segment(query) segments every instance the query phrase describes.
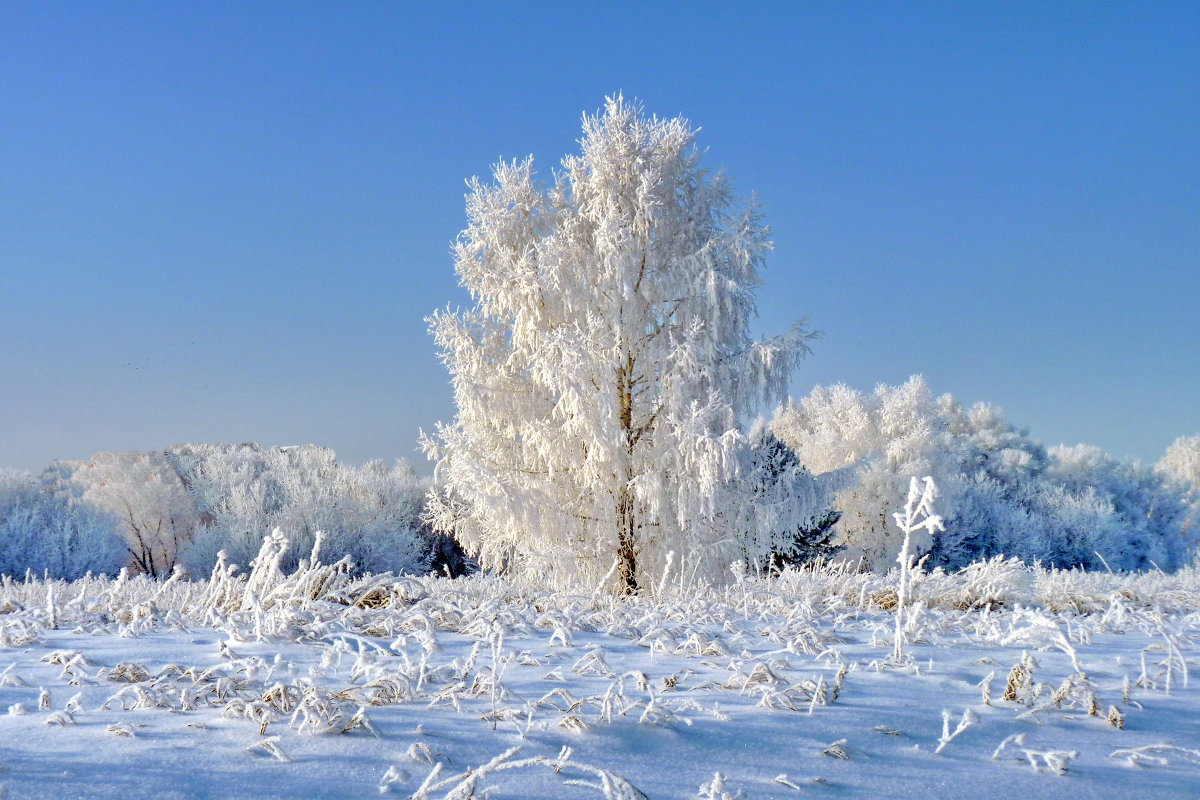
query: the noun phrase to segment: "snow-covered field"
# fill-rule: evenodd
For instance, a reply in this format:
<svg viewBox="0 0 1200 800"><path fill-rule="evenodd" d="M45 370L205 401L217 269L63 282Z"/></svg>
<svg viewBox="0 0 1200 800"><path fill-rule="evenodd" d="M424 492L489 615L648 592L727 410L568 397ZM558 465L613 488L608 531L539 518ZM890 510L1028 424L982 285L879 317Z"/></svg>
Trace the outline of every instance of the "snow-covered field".
<svg viewBox="0 0 1200 800"><path fill-rule="evenodd" d="M1189 676L1200 655L1200 574L1124 576L1034 570L992 561L959 575L925 574L914 587L918 604L905 633L905 659L892 660L894 578L815 569L771 579L743 579L707 592L664 584L633 600L587 592L553 593L499 579L352 579L335 565L286 576L262 568L247 580L18 582L0 583L0 796L11 798L276 798L359 797L628 798L957 797L1185 798L1200 792L1200 676Z"/></svg>

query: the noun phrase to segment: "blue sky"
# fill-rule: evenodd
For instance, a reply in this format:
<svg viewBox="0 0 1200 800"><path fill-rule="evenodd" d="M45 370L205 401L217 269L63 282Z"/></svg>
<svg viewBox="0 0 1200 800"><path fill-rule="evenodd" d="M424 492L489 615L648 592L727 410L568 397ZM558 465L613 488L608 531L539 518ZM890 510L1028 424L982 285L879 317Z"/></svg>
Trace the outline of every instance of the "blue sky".
<svg viewBox="0 0 1200 800"><path fill-rule="evenodd" d="M452 272L449 245L464 224L464 180L500 158L534 154L545 174L576 146L580 117L618 89L660 115L685 115L700 127L708 165L727 169L740 193L760 196L776 241L760 296L760 331L780 332L801 315L826 334L792 381L794 395L838 380L863 389L923 372L937 391L993 402L1047 443L1086 441L1121 455L1155 460L1174 437L1200 431L1200 6L1192 3L569 3L325 3L4 3L0 17L0 464L36 470L53 458L79 458L100 450L152 449L187 440L331 445L347 461L417 459L416 430L453 415L450 389L422 317L439 307L467 301Z"/></svg>

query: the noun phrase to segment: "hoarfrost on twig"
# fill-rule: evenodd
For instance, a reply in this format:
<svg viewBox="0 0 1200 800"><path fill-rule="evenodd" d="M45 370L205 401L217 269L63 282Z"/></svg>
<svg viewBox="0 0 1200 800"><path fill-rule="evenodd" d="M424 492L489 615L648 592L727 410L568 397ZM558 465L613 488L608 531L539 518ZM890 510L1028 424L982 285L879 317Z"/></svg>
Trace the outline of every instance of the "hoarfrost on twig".
<svg viewBox="0 0 1200 800"><path fill-rule="evenodd" d="M1026 739L1026 733L1018 733L1007 736L1003 739L993 752L991 756L991 760L998 760L1010 745L1014 745L1020 747L1024 746Z"/></svg>
<svg viewBox="0 0 1200 800"><path fill-rule="evenodd" d="M741 790L731 791L727 788L725 776L719 771L714 774L712 779L699 787L699 800L743 800L746 794Z"/></svg>
<svg viewBox="0 0 1200 800"><path fill-rule="evenodd" d="M1118 749L1109 754L1109 758L1124 758L1129 765L1134 766L1144 763L1162 766L1169 764L1171 756L1192 764L1200 764L1200 750L1188 749L1164 743L1159 743L1135 748Z"/></svg>
<svg viewBox="0 0 1200 800"><path fill-rule="evenodd" d="M1065 774L1070 762L1079 756L1078 751L1051 750L1043 751L1028 749L1022 749L1028 762L1035 772L1048 772L1060 776Z"/></svg>
<svg viewBox="0 0 1200 800"><path fill-rule="evenodd" d="M848 739L840 739L830 744L821 751L823 755L842 760L849 760L850 756L844 746L846 745Z"/></svg>
<svg viewBox="0 0 1200 800"><path fill-rule="evenodd" d="M289 762L290 760L278 745L279 736L270 736L262 739L244 748L245 752L251 753L260 750L281 762Z"/></svg>
<svg viewBox="0 0 1200 800"><path fill-rule="evenodd" d="M953 716L948 708L942 711L943 729L938 746L935 750L935 754L940 754L945 747L956 737L968 728L979 722L979 716L971 709L967 708L963 712L955 729L951 732L950 725Z"/></svg>

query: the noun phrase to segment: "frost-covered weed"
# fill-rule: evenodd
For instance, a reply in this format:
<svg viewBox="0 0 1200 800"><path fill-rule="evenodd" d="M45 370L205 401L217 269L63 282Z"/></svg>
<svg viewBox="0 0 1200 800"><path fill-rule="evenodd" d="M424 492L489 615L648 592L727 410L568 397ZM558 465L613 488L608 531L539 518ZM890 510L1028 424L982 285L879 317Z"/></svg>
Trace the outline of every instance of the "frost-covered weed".
<svg viewBox="0 0 1200 800"><path fill-rule="evenodd" d="M1053 750L1044 750L1022 749L1029 764L1035 772L1048 772L1060 776L1066 773L1069 763L1080 755L1078 751Z"/></svg>
<svg viewBox="0 0 1200 800"><path fill-rule="evenodd" d="M1008 742L997 748L1000 769L1016 762L1048 775L1064 772L1074 752L1055 739L1032 746L1011 736L1039 726L1097 726L1109 736L1135 736L1146 728L1153 699L1188 696L1189 669L1196 663L1198 613L1169 609L1200 605L1195 576L1066 575L994 561L960 573L913 571L904 633L909 669L868 672L892 652L894 619L876 600L898 577L866 575L824 564L709 589L664 581L652 597L615 598L604 593L547 591L529 583L483 575L456 581L383 575L355 577L341 564L321 564L319 554L289 575L276 567L277 540L244 579L217 568L209 581L152 581L140 576L0 583L0 628L36 650L38 675L20 661L0 672L11 714L38 711L14 721L66 736L94 725L112 741L136 732L141 744L155 738L154 728L141 729L124 714L189 713L193 730L205 730L205 719L293 753L297 736L336 737L356 750L389 734L389 706L410 707L430 720L463 719L504 747L516 738L533 753L550 736L582 741L639 728L649 735L732 735L747 714L773 721L804 713L803 727L823 732L807 752L832 769L857 769L885 737L857 738L841 724L871 705L881 685L904 687L932 675L945 687L948 649L968 646L979 651L957 704L983 703L948 715L935 738L936 716L921 725L884 716L860 728L927 738L919 745L958 761L979 748L980 735L961 736L972 725ZM427 798L519 796L522 776L554 769L546 755L506 755L480 776L434 737L411 743L401 765L381 764L371 779L382 791ZM94 658L86 637L150 637L165 631L217 631L203 658L163 665L144 655ZM562 784L605 797L639 798L639 791L613 771L563 760ZM1070 611L1039 604L1038 593L1046 585L1080 587L1088 592ZM1117 669L1098 670L1093 640L1123 641L1127 633L1130 645ZM684 792L711 785L717 765L697 764ZM311 655L300 667L290 663L297 648ZM47 686L46 706L38 709L38 684ZM265 743L249 752L279 759Z"/></svg>
<svg viewBox="0 0 1200 800"><path fill-rule="evenodd" d="M913 534L923 530L930 536L943 529L941 518L933 513L933 502L937 496L937 488L932 478L927 476L923 480L923 485L915 477L911 479L904 512L893 514L895 522L904 535L897 561L899 565L899 576L895 614L895 633L892 659L897 662L903 661L905 625L907 621L905 604L908 597L910 578L913 569L911 549Z"/></svg>
<svg viewBox="0 0 1200 800"><path fill-rule="evenodd" d="M1165 743L1160 743L1135 748L1119 749L1111 753L1109 757L1125 759L1129 765L1134 766L1145 764L1163 766L1170 764L1173 760L1200 766L1200 750L1179 747Z"/></svg>
<svg viewBox="0 0 1200 800"><path fill-rule="evenodd" d="M934 754L940 754L951 741L970 727L979 722L979 716L970 708L964 710L953 732L950 728L953 715L949 709L944 709L942 713L943 727L942 733L938 740L938 745Z"/></svg>
<svg viewBox="0 0 1200 800"><path fill-rule="evenodd" d="M726 783L726 777L719 771L714 774L712 779L699 787L699 800L742 800L746 797L742 790L729 788Z"/></svg>
<svg viewBox="0 0 1200 800"><path fill-rule="evenodd" d="M646 800L646 796L628 781L610 771L574 761L571 748L565 746L556 758L537 756L520 759L514 758L523 749L519 746L510 748L487 762L446 777L441 776L446 762L436 761L418 788L408 796L410 800L431 800L437 796L449 800L468 800L490 796L501 784L490 784L495 774L515 770L524 770L534 767L545 767L562 778L563 785L588 787L596 790L607 800ZM380 793L387 793L393 785L404 782L406 773L393 766L385 774L378 787ZM578 773L581 777L572 777L573 773ZM485 778L489 784L480 784Z"/></svg>

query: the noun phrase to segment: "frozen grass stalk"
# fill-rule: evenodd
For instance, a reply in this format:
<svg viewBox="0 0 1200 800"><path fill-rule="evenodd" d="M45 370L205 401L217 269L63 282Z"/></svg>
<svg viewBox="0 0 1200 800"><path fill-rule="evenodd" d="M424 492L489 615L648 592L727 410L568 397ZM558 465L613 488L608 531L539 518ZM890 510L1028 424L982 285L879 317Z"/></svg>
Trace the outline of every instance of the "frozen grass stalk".
<svg viewBox="0 0 1200 800"><path fill-rule="evenodd" d="M761 714L813 713L813 735L828 743L846 713L857 717L884 686L898 689L878 709L885 714L860 754L842 741L804 748L834 771L862 771L877 746L905 752L906 709L919 702L933 713L918 758L938 752L945 774L959 774L989 755L1051 779L1066 770L1077 748L1094 764L1127 737L1136 746L1165 719L1162 735L1174 734L1194 702L1185 671L1195 668L1200 571L1172 575L1057 571L1000 562L980 570L918 572L925 538L909 541L902 636L903 672L860 676L855 702L820 724L816 707L837 702L848 673L890 667L896 577L820 565L772 576L750 574L707 592L687 584L689 557L679 556L657 591L626 600L482 575L455 581L352 574L342 562L322 566L317 551L292 574L271 575L277 540L257 564L254 584L223 557L211 580L155 580L143 575L50 582L35 575L26 583L0 577L0 647L8 654L0 670L5 725L39 735L5 739L19 751L54 736L69 752L86 739L147 751L175 740L171 729L244 731L246 738L202 735L239 757L245 770L309 773L316 765L310 756L282 764L293 748L380 751L370 738L419 718L439 732L402 743L394 769L381 762L369 785L396 797L518 798L527 779L537 781L539 797L641 798L597 744L634 727L727 726L730 740ZM1157 780L1192 789L1182 768L1200 762L1190 751L1162 745L1114 753L1147 769L1170 761ZM719 762L674 758L675 796L694 798L702 781L712 796L737 795L738 786L712 779ZM766 749L757 778L746 774L745 794L789 796L815 788L819 779L786 777L764 786L785 764ZM547 757L546 738L569 737L601 755L596 767ZM908 649L920 631L945 648L937 663L954 681L922 679L927 661ZM1080 796L1110 775L1083 769L1072 779ZM529 751L490 761L492 756L519 742ZM47 628L51 591L59 629ZM164 666L178 644L188 659ZM270 742L242 754L241 746L274 735ZM475 737L458 736L458 726L474 726ZM162 654L150 636L169 636ZM647 731L646 742L674 740ZM18 777L19 796L35 796ZM642 780L648 760L631 777ZM951 708L937 726L936 711ZM182 711L190 721L169 722Z"/></svg>
<svg viewBox="0 0 1200 800"><path fill-rule="evenodd" d="M911 478L904 512L892 514L904 536L901 551L897 560L900 568L899 583L897 594L894 648L892 658L899 663L903 658L905 610L911 578L912 566L911 544L912 534L924 529L931 535L944 529L941 517L933 513L933 503L937 495L937 487L932 477L926 476L920 481L915 477Z"/></svg>
<svg viewBox="0 0 1200 800"><path fill-rule="evenodd" d="M951 731L950 726L953 716L949 709L944 709L942 713L943 725L942 734L939 738L939 744L934 753L939 755L947 745L956 737L968 728L979 722L979 717L969 708L964 710L955 729Z"/></svg>

